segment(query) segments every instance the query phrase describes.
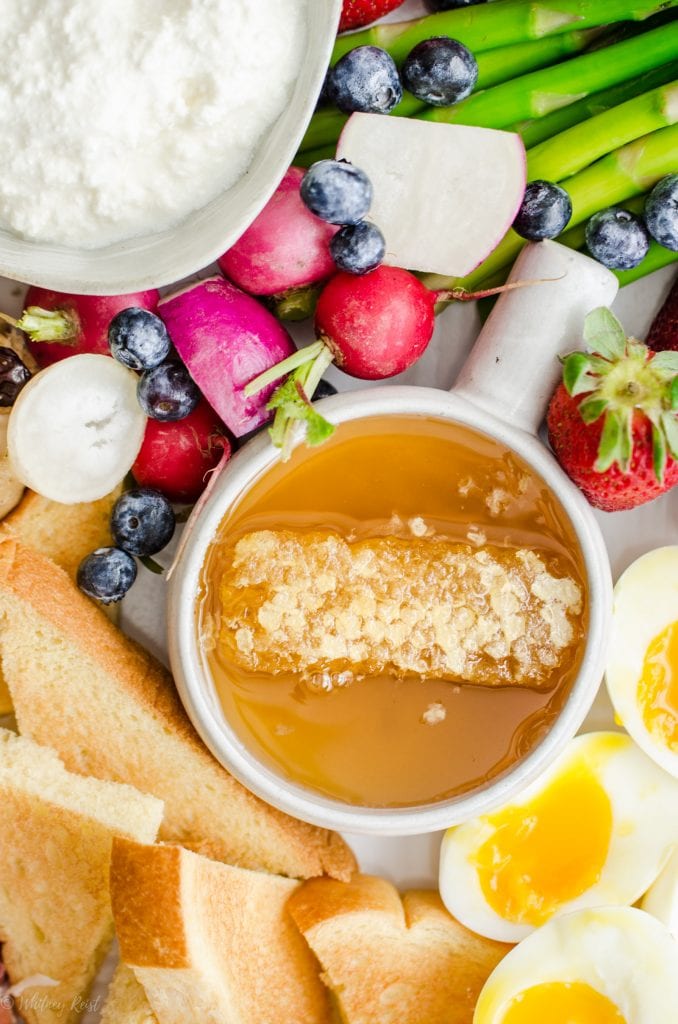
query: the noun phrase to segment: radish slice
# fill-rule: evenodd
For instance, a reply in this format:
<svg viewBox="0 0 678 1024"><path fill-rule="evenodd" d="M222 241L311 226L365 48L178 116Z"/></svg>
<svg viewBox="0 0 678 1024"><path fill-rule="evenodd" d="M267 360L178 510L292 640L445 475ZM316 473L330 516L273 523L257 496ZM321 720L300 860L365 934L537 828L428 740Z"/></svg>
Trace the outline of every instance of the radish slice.
<svg viewBox="0 0 678 1024"><path fill-rule="evenodd" d="M24 484L45 497L66 504L94 501L105 496L122 480L134 462L143 440L146 419L136 399L137 376L107 356L83 354L55 363L36 375L21 391L9 417L8 452L15 474Z"/></svg>
<svg viewBox="0 0 678 1024"><path fill-rule="evenodd" d="M20 501L24 491L24 485L17 478L7 455L7 435L9 415L0 413L0 519L4 518Z"/></svg>
<svg viewBox="0 0 678 1024"><path fill-rule="evenodd" d="M356 113L351 116L338 142L337 159L347 160L367 173L375 192L368 219L376 223L385 236L387 248L385 264L414 270L461 277L469 273L492 252L513 222L522 201L526 183L526 161L523 143L517 134L481 128Z"/></svg>

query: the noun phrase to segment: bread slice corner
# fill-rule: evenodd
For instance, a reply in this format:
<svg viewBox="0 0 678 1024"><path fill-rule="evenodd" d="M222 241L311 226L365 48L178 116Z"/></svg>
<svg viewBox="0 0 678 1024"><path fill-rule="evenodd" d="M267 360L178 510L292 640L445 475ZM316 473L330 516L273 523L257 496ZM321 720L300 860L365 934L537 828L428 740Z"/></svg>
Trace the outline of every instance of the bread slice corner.
<svg viewBox="0 0 678 1024"><path fill-rule="evenodd" d="M158 1024L142 986L137 980L133 970L120 962L116 969L110 984L102 1011L100 1024Z"/></svg>
<svg viewBox="0 0 678 1024"><path fill-rule="evenodd" d="M300 882L215 862L177 846L150 846L119 839L114 845L111 872L111 890L115 923L122 961L133 969L160 1024L186 1024L186 1020L210 1020L233 1024L327 1024L333 1020L330 1001L319 977L317 962L291 920L285 904Z"/></svg>
<svg viewBox="0 0 678 1024"><path fill-rule="evenodd" d="M126 786L70 774L54 752L6 730L0 730L0 805L2 809L2 828L0 832L0 937L3 959L12 986L41 974L59 984L49 987L30 986L18 999L18 1007L27 1024L68 1024L79 1019L87 992L113 935L109 887L109 872L114 836L149 842L154 841L162 816L162 802Z"/></svg>

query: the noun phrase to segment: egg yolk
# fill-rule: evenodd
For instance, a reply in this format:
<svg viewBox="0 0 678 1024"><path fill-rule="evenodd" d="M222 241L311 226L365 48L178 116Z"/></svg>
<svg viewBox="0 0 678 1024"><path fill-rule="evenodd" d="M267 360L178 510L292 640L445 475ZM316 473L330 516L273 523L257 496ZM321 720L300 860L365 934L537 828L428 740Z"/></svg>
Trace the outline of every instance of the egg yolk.
<svg viewBox="0 0 678 1024"><path fill-rule="evenodd" d="M672 751L678 753L678 622L673 622L651 642L646 651L642 673L638 686L638 700L646 727L652 736Z"/></svg>
<svg viewBox="0 0 678 1024"><path fill-rule="evenodd" d="M626 1024L625 1019L617 1007L608 999L587 984L578 982L570 983L555 982L541 984L525 990L513 999L501 1020L501 1024Z"/></svg>
<svg viewBox="0 0 678 1024"><path fill-rule="evenodd" d="M580 895L598 881L607 857L613 821L610 799L591 768L584 764L574 764L528 804L509 808L485 819L494 831L479 849L473 860L486 902L503 918L510 921L538 926L550 918L560 905Z"/></svg>

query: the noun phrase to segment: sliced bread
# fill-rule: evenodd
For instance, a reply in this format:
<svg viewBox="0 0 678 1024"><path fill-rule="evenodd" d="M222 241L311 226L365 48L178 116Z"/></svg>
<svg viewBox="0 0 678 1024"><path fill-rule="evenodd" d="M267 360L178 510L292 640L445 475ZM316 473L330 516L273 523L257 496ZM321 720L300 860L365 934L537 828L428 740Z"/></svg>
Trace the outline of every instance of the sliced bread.
<svg viewBox="0 0 678 1024"><path fill-rule="evenodd" d="M109 875L113 837L120 836L152 843L162 819L162 802L124 785L85 778L68 773L54 752L5 730L0 730L0 805L3 809L0 836L0 933L3 960L13 987L40 974L58 985L29 985L18 998L19 1011L28 1024L70 1024L80 1018L83 1002L113 934L109 887Z"/></svg>
<svg viewBox="0 0 678 1024"><path fill-rule="evenodd" d="M131 784L166 801L161 838L187 846L214 858L245 867L296 877L311 877L325 873L348 879L356 862L340 836L298 821L269 807L240 785L209 753L188 721L169 674L145 652L123 635L54 563L13 539L0 540L0 656L21 732L55 749L71 771Z"/></svg>
<svg viewBox="0 0 678 1024"><path fill-rule="evenodd" d="M117 967L111 981L102 1011L100 1024L158 1024L142 986L137 980L133 970L121 962Z"/></svg>
<svg viewBox="0 0 678 1024"><path fill-rule="evenodd" d="M292 893L287 909L321 963L323 979L334 994L345 1024L471 1024L477 997L489 974L511 947L481 938L466 929L447 913L436 891L409 891L401 898L394 886L382 878L358 875L347 885L326 878L306 882Z"/></svg>
<svg viewBox="0 0 678 1024"><path fill-rule="evenodd" d="M111 869L111 895L122 962L132 967L160 1024L185 1024L190 1021L209 1021L213 1024L328 1024L333 1018L328 994L320 980L317 962L293 923L286 908L287 899L301 884L289 879L246 870L212 861L176 846L147 846L121 839L114 847Z"/></svg>

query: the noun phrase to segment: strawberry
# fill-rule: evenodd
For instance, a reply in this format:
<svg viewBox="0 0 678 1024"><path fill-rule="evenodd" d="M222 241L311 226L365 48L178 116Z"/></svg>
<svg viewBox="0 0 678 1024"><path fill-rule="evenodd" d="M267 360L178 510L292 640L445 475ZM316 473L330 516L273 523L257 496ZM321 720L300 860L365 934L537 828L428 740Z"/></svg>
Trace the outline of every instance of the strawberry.
<svg viewBox="0 0 678 1024"><path fill-rule="evenodd" d="M381 17L400 6L405 0L344 0L342 13L339 28L340 32L359 28L372 23Z"/></svg>
<svg viewBox="0 0 678 1024"><path fill-rule="evenodd" d="M549 439L560 464L593 506L606 511L630 509L653 499L678 484L678 352L653 353L642 343L626 336L621 324L608 309L599 308L586 317L584 336L587 351L571 353L563 359L563 380L552 397L547 416Z"/></svg>
<svg viewBox="0 0 678 1024"><path fill-rule="evenodd" d="M669 350L678 351L678 278L676 278L672 288L652 324L647 339L647 346L655 351Z"/></svg>

